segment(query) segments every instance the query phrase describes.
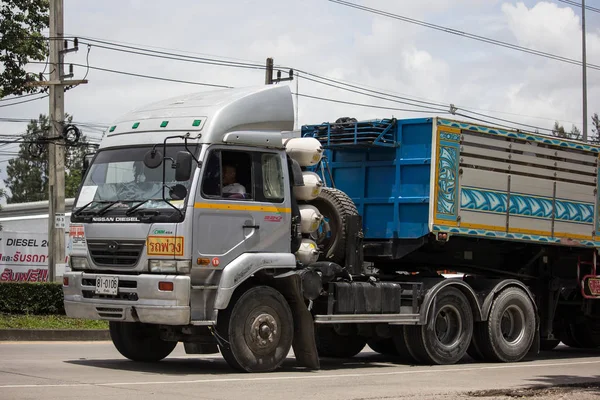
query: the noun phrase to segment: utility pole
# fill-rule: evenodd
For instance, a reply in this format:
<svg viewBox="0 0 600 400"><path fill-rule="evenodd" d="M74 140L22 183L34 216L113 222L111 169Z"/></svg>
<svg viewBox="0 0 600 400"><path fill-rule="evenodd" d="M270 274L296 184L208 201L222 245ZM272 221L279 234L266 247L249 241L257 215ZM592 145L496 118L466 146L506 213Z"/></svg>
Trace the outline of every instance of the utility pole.
<svg viewBox="0 0 600 400"><path fill-rule="evenodd" d="M56 264L65 262L64 228L57 224L57 214L64 216L64 176L65 172L64 159L64 141L56 139L48 142L49 199L48 238L49 247L48 254L49 281L55 282L56 278ZM64 88L62 84L62 72L64 56L62 51L64 47L63 36L64 25L63 18L63 0L50 0L50 50L49 59L51 71L50 76L50 82L58 82L49 86L49 109L50 129L48 133L49 137L56 138L61 136L64 117Z"/></svg>
<svg viewBox="0 0 600 400"><path fill-rule="evenodd" d="M64 78L73 77L72 64L68 75L63 74L64 60L64 54L78 50L76 38L74 48L66 49L67 41L63 40L64 23L63 18L63 0L50 0L49 27L50 40L49 47L50 81L43 81L31 82L30 86L49 86L49 122L50 128L46 135L48 146L49 215L48 222L48 281L56 282L56 264L65 264L65 143L63 139L64 107L64 86L86 84L88 80L64 80Z"/></svg>
<svg viewBox="0 0 600 400"><path fill-rule="evenodd" d="M587 74L586 51L586 37L585 14L585 0L582 0L582 56L583 78L583 141L587 143L587 129L588 123L587 118Z"/></svg>
<svg viewBox="0 0 600 400"><path fill-rule="evenodd" d="M273 67L274 63L273 58L267 58L266 61L265 81L265 85L268 85L273 84Z"/></svg>

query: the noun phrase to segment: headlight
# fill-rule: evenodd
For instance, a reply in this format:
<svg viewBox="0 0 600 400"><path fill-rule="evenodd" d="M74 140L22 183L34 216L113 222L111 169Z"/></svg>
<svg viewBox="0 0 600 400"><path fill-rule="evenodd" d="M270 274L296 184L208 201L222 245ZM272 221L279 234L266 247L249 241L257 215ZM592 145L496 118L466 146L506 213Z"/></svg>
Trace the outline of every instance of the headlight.
<svg viewBox="0 0 600 400"><path fill-rule="evenodd" d="M69 257L70 266L72 270L82 270L89 269L89 266L88 261L86 257L82 257L72 256L73 257Z"/></svg>
<svg viewBox="0 0 600 400"><path fill-rule="evenodd" d="M149 266L150 272L157 273L177 273L175 272L184 273L189 273L191 269L191 260L149 260Z"/></svg>

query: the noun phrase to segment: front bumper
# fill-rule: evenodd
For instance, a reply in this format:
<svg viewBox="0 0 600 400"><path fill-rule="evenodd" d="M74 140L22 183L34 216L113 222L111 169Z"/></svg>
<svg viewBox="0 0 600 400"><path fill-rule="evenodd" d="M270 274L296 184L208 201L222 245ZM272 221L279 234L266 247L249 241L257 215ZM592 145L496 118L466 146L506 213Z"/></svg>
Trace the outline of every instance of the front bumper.
<svg viewBox="0 0 600 400"><path fill-rule="evenodd" d="M144 274L138 275L103 274L82 272L66 272L63 277L68 278L68 286L63 285L64 301L65 310L68 317L85 319L136 322L171 325L188 325L190 321L190 298L191 282L189 276ZM95 282L98 275L109 276L117 276L119 280L118 294L114 296L100 295L95 294ZM158 282L173 282L173 291L162 291L158 289Z"/></svg>

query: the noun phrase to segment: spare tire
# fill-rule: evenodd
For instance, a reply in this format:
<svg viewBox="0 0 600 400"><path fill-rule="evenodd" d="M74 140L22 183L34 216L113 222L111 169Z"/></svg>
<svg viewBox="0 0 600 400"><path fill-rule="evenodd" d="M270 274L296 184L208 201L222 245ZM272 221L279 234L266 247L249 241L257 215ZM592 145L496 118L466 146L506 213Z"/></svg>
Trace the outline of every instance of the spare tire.
<svg viewBox="0 0 600 400"><path fill-rule="evenodd" d="M318 197L309 203L316 207L323 216L329 227L329 235L320 238L317 242L321 254L319 260L333 262L342 266L345 265L346 248L347 234L346 236L345 221L347 216L358 215L358 211L353 201L343 192L335 188L324 187Z"/></svg>

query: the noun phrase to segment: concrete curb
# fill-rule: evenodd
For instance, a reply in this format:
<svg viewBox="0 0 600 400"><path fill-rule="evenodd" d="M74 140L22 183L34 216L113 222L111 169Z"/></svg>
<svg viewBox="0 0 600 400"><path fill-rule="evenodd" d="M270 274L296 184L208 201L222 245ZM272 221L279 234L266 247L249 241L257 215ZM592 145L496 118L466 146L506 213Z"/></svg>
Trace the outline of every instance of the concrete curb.
<svg viewBox="0 0 600 400"><path fill-rule="evenodd" d="M110 340L109 330L83 330L61 329L54 330L50 329L0 329L0 341L99 341Z"/></svg>

